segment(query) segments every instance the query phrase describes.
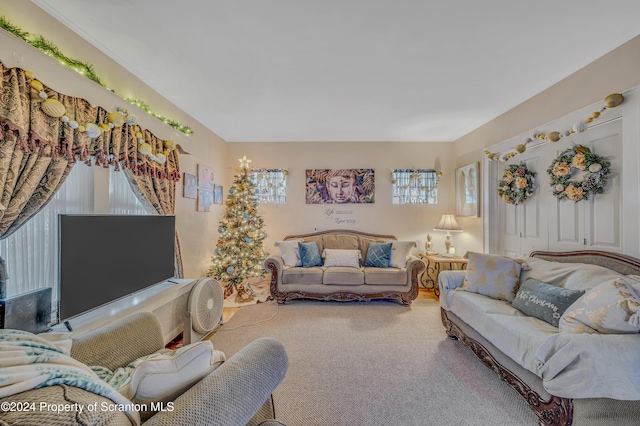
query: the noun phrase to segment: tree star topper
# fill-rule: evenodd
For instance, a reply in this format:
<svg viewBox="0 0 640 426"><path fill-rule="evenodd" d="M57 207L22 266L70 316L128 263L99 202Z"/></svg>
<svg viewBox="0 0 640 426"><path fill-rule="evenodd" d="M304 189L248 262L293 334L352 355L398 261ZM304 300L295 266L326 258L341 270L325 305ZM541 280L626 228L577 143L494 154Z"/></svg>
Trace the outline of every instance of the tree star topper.
<svg viewBox="0 0 640 426"><path fill-rule="evenodd" d="M245 154L242 159L238 159L238 160L240 163L240 167L243 168L249 168L249 164L252 160L247 159Z"/></svg>

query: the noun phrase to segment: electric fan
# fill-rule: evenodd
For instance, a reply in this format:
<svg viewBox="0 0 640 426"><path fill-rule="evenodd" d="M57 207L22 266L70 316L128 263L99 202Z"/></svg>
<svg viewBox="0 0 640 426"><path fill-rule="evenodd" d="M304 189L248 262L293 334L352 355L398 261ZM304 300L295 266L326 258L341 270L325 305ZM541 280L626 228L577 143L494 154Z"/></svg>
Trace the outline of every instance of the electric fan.
<svg viewBox="0 0 640 426"><path fill-rule="evenodd" d="M198 280L193 287L190 293L187 305L186 317L184 327L184 344L188 344L196 342L200 340L216 328L221 321L222 317L224 297L222 289L218 281L207 277Z"/></svg>

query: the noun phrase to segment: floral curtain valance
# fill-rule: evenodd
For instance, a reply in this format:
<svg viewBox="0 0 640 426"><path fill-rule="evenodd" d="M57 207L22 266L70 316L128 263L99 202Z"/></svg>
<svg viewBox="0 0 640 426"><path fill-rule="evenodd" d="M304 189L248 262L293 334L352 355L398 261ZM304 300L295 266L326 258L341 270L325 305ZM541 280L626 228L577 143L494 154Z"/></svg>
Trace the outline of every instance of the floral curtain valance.
<svg viewBox="0 0 640 426"><path fill-rule="evenodd" d="M176 181L180 178L178 155L176 150L165 151L165 141L156 137L146 129L138 129L133 125L124 124L104 131L93 139L85 132L72 128L60 118L48 116L41 108L42 98L38 92L45 92L48 99L57 99L66 109L65 116L71 121L83 124L93 123L97 125L108 124L107 117L109 113L105 108L92 106L86 100L59 93L45 86L41 91L32 88L29 84L30 79L22 69L5 67L0 61L2 76L0 83L0 142L15 141L17 147L25 154L35 153L41 156L55 158L63 157L71 163L80 160L89 164L92 156L96 164L104 166L113 165L118 169L122 168L131 170L132 174ZM166 161L162 164L137 150L141 139L151 146L151 151L158 153L167 152Z"/></svg>

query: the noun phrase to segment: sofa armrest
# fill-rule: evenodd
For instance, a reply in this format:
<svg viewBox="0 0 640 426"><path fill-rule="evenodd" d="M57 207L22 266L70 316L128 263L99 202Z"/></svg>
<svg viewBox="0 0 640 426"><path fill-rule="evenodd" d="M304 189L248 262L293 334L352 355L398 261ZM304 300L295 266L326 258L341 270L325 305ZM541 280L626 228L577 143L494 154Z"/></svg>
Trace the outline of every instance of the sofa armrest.
<svg viewBox="0 0 640 426"><path fill-rule="evenodd" d="M146 422L144 426L213 425L245 426L284 378L289 364L288 356L282 343L272 338L260 338L250 343L226 361L222 365L175 400L173 411L159 412Z"/></svg>
<svg viewBox="0 0 640 426"><path fill-rule="evenodd" d="M282 284L282 273L284 270L284 261L280 255L271 255L263 262L264 269L269 272L273 276L275 275L278 284Z"/></svg>
<svg viewBox="0 0 640 426"><path fill-rule="evenodd" d="M407 284L411 284L414 277L414 275L416 279L416 284L418 281L418 276L426 267L425 262L421 259L413 255L409 255L407 261L406 269L407 275Z"/></svg>
<svg viewBox="0 0 640 426"><path fill-rule="evenodd" d="M444 310L449 310L448 299L448 293L455 290L457 288L461 287L466 273L466 271L462 270L446 270L440 272L438 276L438 284L440 291L440 295L439 299L440 305Z"/></svg>

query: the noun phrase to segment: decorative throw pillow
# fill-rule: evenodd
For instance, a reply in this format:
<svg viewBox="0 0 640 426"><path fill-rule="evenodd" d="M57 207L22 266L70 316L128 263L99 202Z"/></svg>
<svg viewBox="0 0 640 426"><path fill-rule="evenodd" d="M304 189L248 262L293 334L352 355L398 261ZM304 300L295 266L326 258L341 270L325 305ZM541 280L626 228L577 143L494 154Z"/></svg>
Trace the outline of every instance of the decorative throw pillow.
<svg viewBox="0 0 640 426"><path fill-rule="evenodd" d="M285 241L277 241L273 244L278 247L279 247L284 264L285 269L298 266L302 266L302 262L300 256L298 244L299 240L287 240Z"/></svg>
<svg viewBox="0 0 640 426"><path fill-rule="evenodd" d="M365 261L365 266L373 267L386 268L389 266L389 261L392 247L392 243L370 243Z"/></svg>
<svg viewBox="0 0 640 426"><path fill-rule="evenodd" d="M511 258L497 255L469 252L467 269L464 281L460 289L467 291L484 295L498 300L502 300L510 302L514 300L518 285L521 268L521 261Z"/></svg>
<svg viewBox="0 0 640 426"><path fill-rule="evenodd" d="M361 256L359 250L326 249L323 252L324 261L323 266L327 267L336 266L340 266L360 268L359 260Z"/></svg>
<svg viewBox="0 0 640 426"><path fill-rule="evenodd" d="M129 379L119 391L124 396L135 403L144 404L149 408L151 402L167 402L173 400L225 362L225 356L222 352L214 350L212 342L207 340L184 346L174 351L155 353L132 362L129 366L135 368ZM140 413L143 418L148 417L154 413Z"/></svg>
<svg viewBox="0 0 640 426"><path fill-rule="evenodd" d="M314 242L304 243L298 241L299 251L303 267L307 267L322 266L322 259L319 252L318 245Z"/></svg>
<svg viewBox="0 0 640 426"><path fill-rule="evenodd" d="M513 307L528 315L542 320L554 326L558 327L559 322L562 315L566 310L570 306L584 294L585 290L572 290L557 286L548 284L532 279L527 279L518 291L512 304Z"/></svg>
<svg viewBox="0 0 640 426"><path fill-rule="evenodd" d="M638 313L640 306L640 297L629 283L624 278L620 277L596 286L587 292L575 302L564 314L559 323L560 332L571 333L593 333L597 332L609 334L622 333L640 333L640 319Z"/></svg>
<svg viewBox="0 0 640 426"><path fill-rule="evenodd" d="M392 248L389 262L389 266L402 269L405 269L406 267L407 260L412 249L416 245L415 241L392 241Z"/></svg>

